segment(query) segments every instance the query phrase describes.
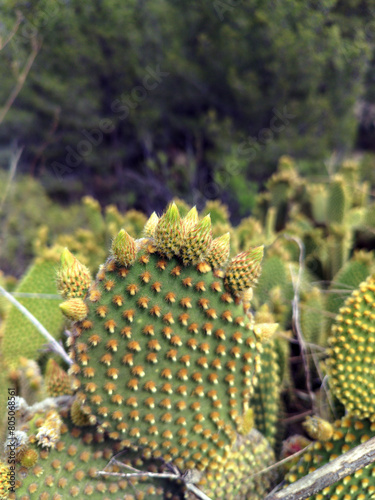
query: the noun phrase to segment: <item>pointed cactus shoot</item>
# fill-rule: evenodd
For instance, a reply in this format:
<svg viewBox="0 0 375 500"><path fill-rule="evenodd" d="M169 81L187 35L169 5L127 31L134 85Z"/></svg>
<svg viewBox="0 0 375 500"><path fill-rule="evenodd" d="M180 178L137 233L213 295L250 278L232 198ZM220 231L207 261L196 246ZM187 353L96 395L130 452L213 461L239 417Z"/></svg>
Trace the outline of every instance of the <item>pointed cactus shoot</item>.
<svg viewBox="0 0 375 500"><path fill-rule="evenodd" d="M190 264L190 263L194 265L201 261L203 261L210 248L212 237L211 220L209 214L197 224L191 228L186 234L184 244L181 250L181 254L184 265Z"/></svg>
<svg viewBox="0 0 375 500"><path fill-rule="evenodd" d="M80 263L66 247L61 254L61 265L59 270L57 273L57 283L58 289L63 298L69 299L83 297L86 293L90 285L92 280L90 272L87 267Z"/></svg>
<svg viewBox="0 0 375 500"><path fill-rule="evenodd" d="M223 267L229 259L230 249L230 234L229 232L213 240L208 254L206 260L211 265L213 269L219 269Z"/></svg>
<svg viewBox="0 0 375 500"><path fill-rule="evenodd" d="M121 265L127 267L131 266L134 262L136 257L136 248L135 241L123 228L118 234L113 241L112 246L112 252L117 262Z"/></svg>
<svg viewBox="0 0 375 500"><path fill-rule="evenodd" d="M225 282L226 287L234 293L240 292L252 287L256 284L261 272L261 263L263 258L264 248L262 245L254 248L249 251L241 253L232 259L226 271L224 282Z"/></svg>
<svg viewBox="0 0 375 500"><path fill-rule="evenodd" d="M199 220L198 212L196 208L197 207L193 207L186 215L183 220L184 231L186 235L187 234L198 224Z"/></svg>
<svg viewBox="0 0 375 500"><path fill-rule="evenodd" d="M146 223L144 227L143 232L145 238L152 238L154 235L155 230L159 220L159 218L155 212L154 211Z"/></svg>
<svg viewBox="0 0 375 500"><path fill-rule="evenodd" d="M169 259L178 254L183 242L183 227L178 209L174 202L168 208L165 214L160 219L155 229L154 237L157 250L163 255L164 255Z"/></svg>
<svg viewBox="0 0 375 500"><path fill-rule="evenodd" d="M60 303L60 308L63 314L69 319L75 321L82 321L87 315L88 311L88 307L82 299L77 298L73 298L68 300L61 304Z"/></svg>

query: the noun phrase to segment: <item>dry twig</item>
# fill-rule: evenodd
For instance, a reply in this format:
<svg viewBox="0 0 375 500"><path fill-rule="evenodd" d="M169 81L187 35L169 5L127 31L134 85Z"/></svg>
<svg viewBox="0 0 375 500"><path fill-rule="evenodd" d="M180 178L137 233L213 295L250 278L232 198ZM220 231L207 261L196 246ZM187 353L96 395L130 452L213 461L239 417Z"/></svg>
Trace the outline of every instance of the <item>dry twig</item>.
<svg viewBox="0 0 375 500"><path fill-rule="evenodd" d="M35 37L31 39L32 50L28 58L22 71L17 78L17 82L14 88L8 98L4 106L0 110L0 124L2 123L6 115L10 109L22 88L29 72L40 49L41 45L40 41Z"/></svg>
<svg viewBox="0 0 375 500"><path fill-rule="evenodd" d="M365 467L375 461L375 437L362 444L361 444L330 462L297 481L279 492L269 494L264 500L303 500L317 493L327 487Z"/></svg>

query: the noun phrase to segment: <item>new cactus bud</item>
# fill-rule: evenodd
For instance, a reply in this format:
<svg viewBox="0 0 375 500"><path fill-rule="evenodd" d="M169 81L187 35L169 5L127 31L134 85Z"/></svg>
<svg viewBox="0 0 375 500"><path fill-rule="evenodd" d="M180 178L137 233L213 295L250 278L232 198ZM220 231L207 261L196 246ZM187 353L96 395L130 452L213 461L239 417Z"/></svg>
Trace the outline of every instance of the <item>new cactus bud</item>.
<svg viewBox="0 0 375 500"><path fill-rule="evenodd" d="M183 220L184 232L186 235L197 225L199 221L198 214L196 207L194 206L187 214L184 218Z"/></svg>
<svg viewBox="0 0 375 500"><path fill-rule="evenodd" d="M230 234L229 232L213 240L208 254L206 258L207 262L211 265L213 269L217 269L221 268L225 265L229 258L230 250Z"/></svg>
<svg viewBox="0 0 375 500"><path fill-rule="evenodd" d="M48 361L46 366L45 381L46 388L47 394L51 397L55 397L63 395L72 395L71 383L69 375L61 368L55 360L51 358Z"/></svg>
<svg viewBox="0 0 375 500"><path fill-rule="evenodd" d="M62 297L67 299L83 297L86 293L92 281L90 272L88 268L79 262L66 247L61 254L61 266L57 274L57 285Z"/></svg>
<svg viewBox="0 0 375 500"><path fill-rule="evenodd" d="M259 339L262 343L268 343L272 338L280 325L277 323L259 323L254 326L254 332L255 334Z"/></svg>
<svg viewBox="0 0 375 500"><path fill-rule="evenodd" d="M302 425L307 433L312 439L322 441L327 441L331 439L334 430L332 424L325 420L317 416L307 417Z"/></svg>
<svg viewBox="0 0 375 500"><path fill-rule="evenodd" d="M68 318L74 321L80 321L86 318L88 310L86 305L81 299L77 298L73 298L66 301L59 306L63 314Z"/></svg>
<svg viewBox="0 0 375 500"><path fill-rule="evenodd" d="M123 228L114 239L112 243L112 253L114 256L116 261L123 266L128 267L133 264L136 258L136 246L135 241Z"/></svg>
<svg viewBox="0 0 375 500"><path fill-rule="evenodd" d="M241 253L232 259L226 271L224 282L227 288L236 294L249 288L255 285L261 272L261 263L263 256L264 250L263 246L253 248L249 251Z"/></svg>
<svg viewBox="0 0 375 500"><path fill-rule="evenodd" d="M194 227L187 233L181 252L182 259L184 264L196 264L204 259L210 247L212 240L212 232L210 215L207 215Z"/></svg>
<svg viewBox="0 0 375 500"><path fill-rule="evenodd" d="M154 236L154 233L157 225L159 221L159 218L155 212L153 212L150 217L147 221L144 227L143 232L145 238L150 238Z"/></svg>
<svg viewBox="0 0 375 500"><path fill-rule="evenodd" d="M154 237L157 250L163 255L164 255L169 259L178 254L183 241L183 235L184 233L180 215L177 206L173 202L168 208L165 214L160 219L155 229Z"/></svg>

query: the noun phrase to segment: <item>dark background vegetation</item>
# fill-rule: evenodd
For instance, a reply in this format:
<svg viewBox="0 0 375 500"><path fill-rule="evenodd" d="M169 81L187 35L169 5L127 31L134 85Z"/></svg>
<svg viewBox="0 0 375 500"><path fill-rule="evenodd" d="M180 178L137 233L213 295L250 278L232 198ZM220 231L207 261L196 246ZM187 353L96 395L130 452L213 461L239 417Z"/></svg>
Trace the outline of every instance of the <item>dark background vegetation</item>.
<svg viewBox="0 0 375 500"><path fill-rule="evenodd" d="M0 125L0 167L7 169L14 147L24 147L17 170L38 177L54 201L66 204L76 201L83 195L90 194L103 204L117 203L121 211L132 207L148 212L162 209L174 195L192 204L218 198L228 204L234 221L252 211L255 194L274 170L281 155L289 154L297 160L300 173L308 175L327 175L327 160L338 162L352 150L372 150L375 99L374 80L375 2L352 0L336 1L266 0L159 0L151 3L141 0L56 0L2 1L0 32L5 38L20 15L21 23L17 33L0 53L0 106L6 103L20 78L34 47L37 54L21 90Z"/></svg>

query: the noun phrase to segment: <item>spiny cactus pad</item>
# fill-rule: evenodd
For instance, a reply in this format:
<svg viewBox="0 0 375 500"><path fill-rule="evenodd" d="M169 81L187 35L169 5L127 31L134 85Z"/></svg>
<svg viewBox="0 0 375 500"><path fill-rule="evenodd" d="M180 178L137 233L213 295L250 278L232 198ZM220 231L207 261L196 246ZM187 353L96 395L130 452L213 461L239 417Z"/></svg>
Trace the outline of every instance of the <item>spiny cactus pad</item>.
<svg viewBox="0 0 375 500"><path fill-rule="evenodd" d="M144 449L145 456L162 457L183 469L203 469L212 461L220 462L225 452L235 439L237 427L251 395L255 375L259 368L259 354L261 347L253 333L251 320L246 316L236 294L236 279L243 283L244 275L251 277L254 267L254 259L241 262L241 271L237 279L230 264L230 283L226 289L225 283L228 273L211 267L206 261L183 265L184 247L195 248L196 240L189 237L190 230L185 240L179 237L185 233L183 222L173 206L158 222L154 231L156 239L145 239L136 241L137 254L134 263L118 262L112 255L101 269L83 304L88 310L86 318L77 322L71 340L71 351L75 362L70 371L76 378L76 384L83 411L95 417L102 429L107 431L113 439L123 439L130 444ZM202 248L199 240L200 255L210 255L211 238L206 237L206 248ZM259 273L259 252L255 248L256 272ZM165 238L172 238L173 244L166 242ZM202 228L202 224L198 222L196 227Z"/></svg>
<svg viewBox="0 0 375 500"><path fill-rule="evenodd" d="M275 459L273 451L267 439L256 429L252 429L246 436L238 436L232 448L227 454L224 460L224 467L222 471L218 471L214 468L209 466L205 472L203 477L199 484L203 491L212 499L237 500L263 500L267 492L271 489L275 476L273 471L254 476L258 472L273 464Z"/></svg>
<svg viewBox="0 0 375 500"><path fill-rule="evenodd" d="M367 420L357 420L347 417L334 422L332 438L328 440L315 442L303 455L301 459L296 466L294 466L286 477L286 486L315 470L344 453L375 436L375 424ZM350 475L330 486L313 496L309 497L309 500L323 500L327 499L342 500L366 500L374 497L375 493L375 486L374 482L375 470L375 465L371 464Z"/></svg>
<svg viewBox="0 0 375 500"><path fill-rule="evenodd" d="M268 343L264 344L261 359L262 372L254 391L254 394L251 400L251 406L254 412L255 426L268 440L272 446L275 444L275 437L278 431L280 435L280 429L277 429L277 424L280 406L280 394L281 388L280 371L278 363L278 356L275 345L275 342L272 338Z"/></svg>
<svg viewBox="0 0 375 500"><path fill-rule="evenodd" d="M331 388L337 398L342 402L349 413L359 418L368 418L375 422L375 358L374 354L375 344L375 277L371 276L360 285L345 302L344 306L339 310L339 314L336 318L329 341L330 346L327 366L329 371Z"/></svg>
<svg viewBox="0 0 375 500"><path fill-rule="evenodd" d="M27 450L16 466L16 492L9 495L9 499L30 500L44 499L62 500L68 498L90 498L94 500L144 500L148 499L155 500L171 499L180 500L184 498L184 486L180 481L165 479L151 479L144 476L125 478L120 476L98 475L98 471L105 470L109 472L124 473L135 472L110 462L115 454L118 461L142 471L160 472L163 466L162 462L142 460L133 450L126 449L118 442L106 441L106 436L98 432L94 426L78 427L71 423L68 412L62 409L59 416L60 420L59 436L51 446L41 446L37 439L42 429L48 427L48 417L52 412L34 415L33 419L22 426L23 431L27 432L29 442Z"/></svg>

